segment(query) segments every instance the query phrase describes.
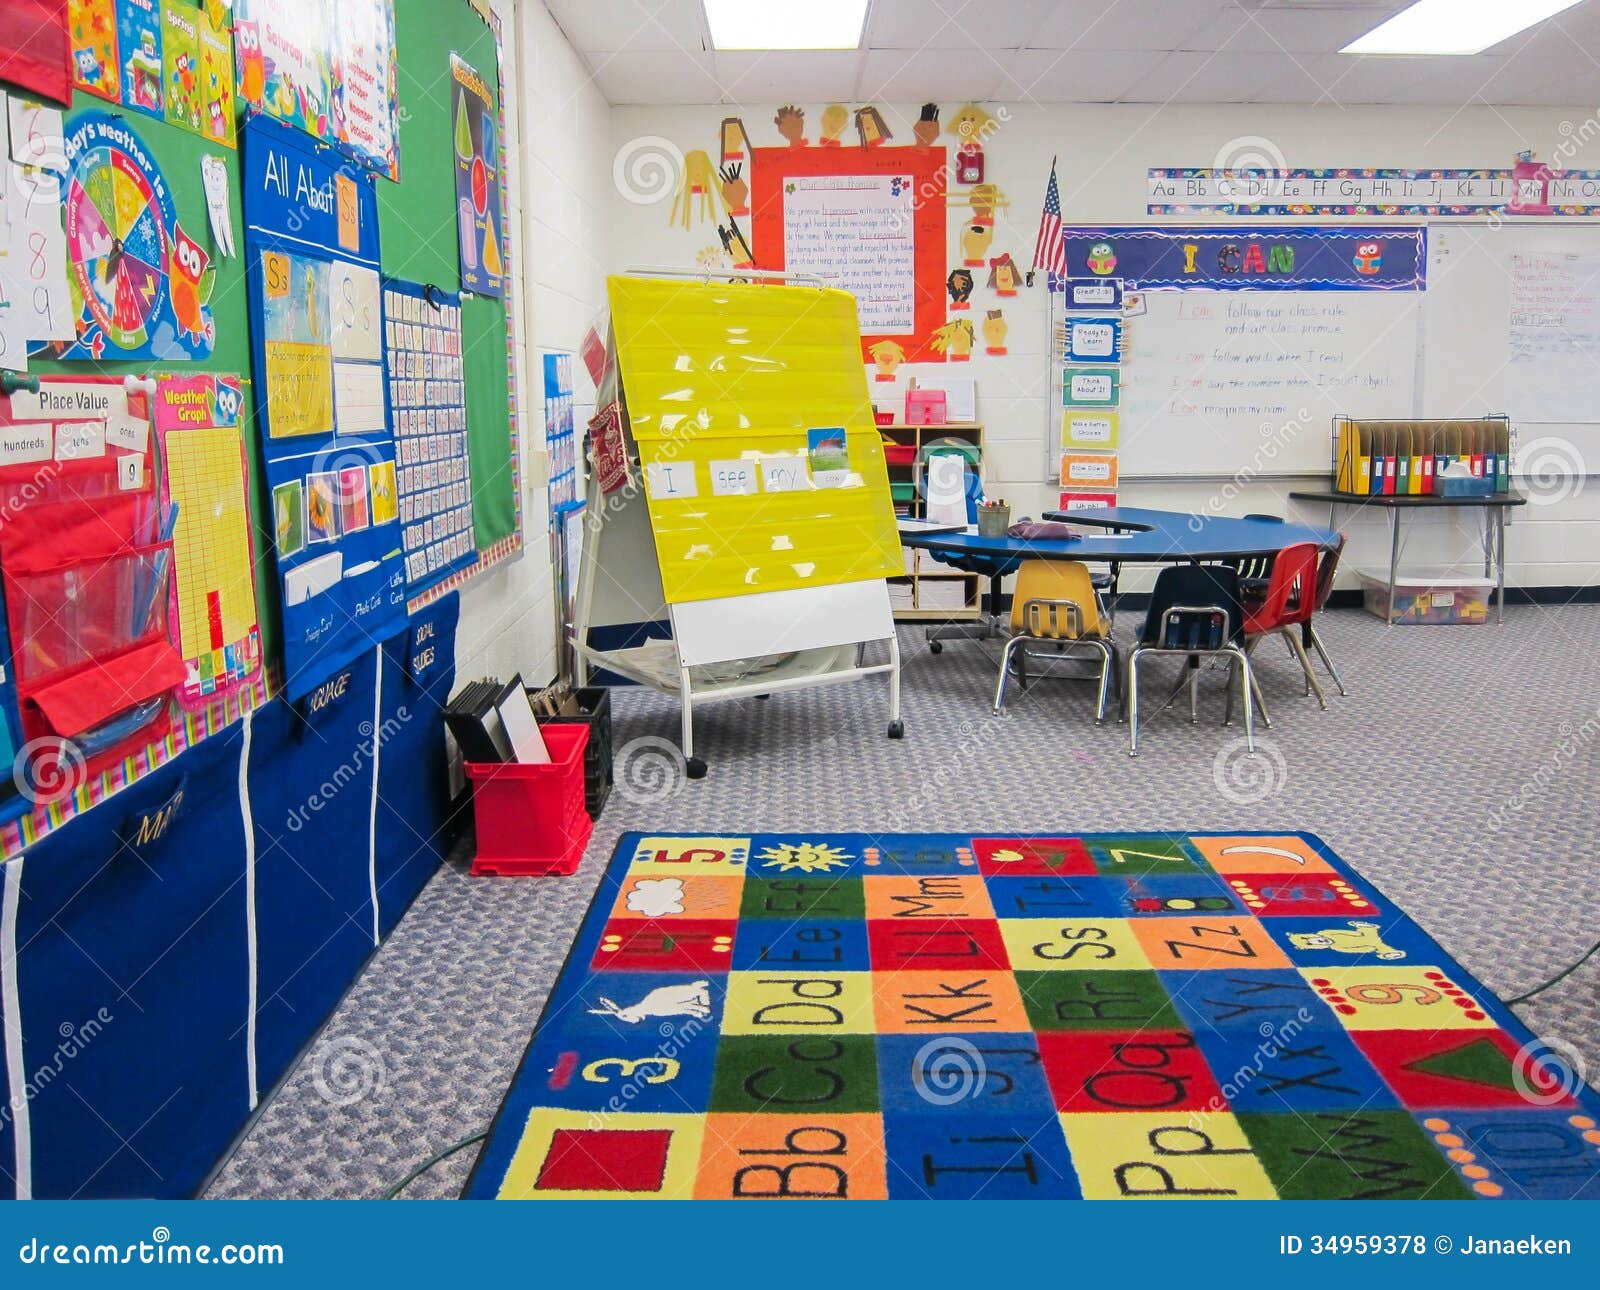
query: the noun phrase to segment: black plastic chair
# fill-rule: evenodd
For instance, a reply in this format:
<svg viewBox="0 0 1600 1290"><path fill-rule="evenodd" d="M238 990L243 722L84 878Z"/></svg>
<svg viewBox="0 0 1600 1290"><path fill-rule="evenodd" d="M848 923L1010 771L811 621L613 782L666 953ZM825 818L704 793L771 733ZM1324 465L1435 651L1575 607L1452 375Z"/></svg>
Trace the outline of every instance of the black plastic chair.
<svg viewBox="0 0 1600 1290"><path fill-rule="evenodd" d="M1225 657L1243 673L1246 747L1253 754L1253 697L1255 685L1249 659L1243 648L1243 614L1237 570L1225 565L1185 565L1166 568L1158 576L1139 641L1130 654L1124 697L1130 729L1130 757L1138 754L1138 661L1144 654L1175 654L1187 657L1191 723L1197 719L1197 687L1201 657Z"/></svg>

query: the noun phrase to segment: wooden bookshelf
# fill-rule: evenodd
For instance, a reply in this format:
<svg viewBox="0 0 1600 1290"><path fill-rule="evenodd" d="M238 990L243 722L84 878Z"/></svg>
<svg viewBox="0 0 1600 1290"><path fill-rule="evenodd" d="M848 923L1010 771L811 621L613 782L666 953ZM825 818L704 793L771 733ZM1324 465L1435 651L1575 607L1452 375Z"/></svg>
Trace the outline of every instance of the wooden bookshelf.
<svg viewBox="0 0 1600 1290"><path fill-rule="evenodd" d="M972 621L981 618L983 583L981 576L943 567L930 552L906 548L907 568L904 577L890 579L891 599L897 621L936 622ZM968 453L975 469L981 469L984 431L978 422L958 422L935 425L914 425L895 423L876 427L886 442L915 450L911 461L891 462L887 466L897 517L924 518L924 507L919 485L928 451L947 446Z"/></svg>

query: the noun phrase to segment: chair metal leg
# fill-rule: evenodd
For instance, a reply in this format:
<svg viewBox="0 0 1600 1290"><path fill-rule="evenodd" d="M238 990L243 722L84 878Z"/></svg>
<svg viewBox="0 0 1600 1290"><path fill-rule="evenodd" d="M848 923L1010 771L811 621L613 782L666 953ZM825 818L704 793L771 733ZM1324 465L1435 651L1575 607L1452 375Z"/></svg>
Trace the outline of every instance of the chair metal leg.
<svg viewBox="0 0 1600 1290"><path fill-rule="evenodd" d="M1129 728L1129 757L1137 757L1138 729L1138 660L1142 651L1136 646L1129 656L1126 692Z"/></svg>
<svg viewBox="0 0 1600 1290"><path fill-rule="evenodd" d="M1225 688L1225 702L1223 726L1229 726L1231 722L1235 681L1235 676L1238 670L1233 659L1230 657Z"/></svg>
<svg viewBox="0 0 1600 1290"><path fill-rule="evenodd" d="M1105 720L1111 675L1115 669L1114 652L1109 642L1097 642L1102 656L1102 662L1096 716L1096 725L1103 725Z"/></svg>
<svg viewBox="0 0 1600 1290"><path fill-rule="evenodd" d="M1307 683L1314 692L1322 711L1327 711L1327 703L1320 685L1314 675L1309 658L1297 634L1291 630L1285 633L1303 670Z"/></svg>
<svg viewBox="0 0 1600 1290"><path fill-rule="evenodd" d="M1273 728L1268 709L1252 667L1245 672L1250 681L1250 686L1256 708L1259 712L1263 725L1268 729ZM1243 645L1243 652L1247 657L1251 655L1262 639L1259 635L1246 638Z"/></svg>
<svg viewBox="0 0 1600 1290"><path fill-rule="evenodd" d="M1246 744L1248 753L1254 755L1252 695L1256 688L1255 681L1248 656L1244 650L1236 650L1235 653L1246 681L1242 687Z"/></svg>
<svg viewBox="0 0 1600 1290"><path fill-rule="evenodd" d="M1263 696L1252 668L1248 673L1250 680L1250 689L1263 724L1268 729L1272 729L1272 722ZM1246 709L1248 721L1249 706L1247 701Z"/></svg>
<svg viewBox="0 0 1600 1290"><path fill-rule="evenodd" d="M1308 633L1312 644L1338 690L1340 695L1346 697L1348 693L1322 641L1313 624L1308 624Z"/></svg>
<svg viewBox="0 0 1600 1290"><path fill-rule="evenodd" d="M1002 653L996 692L992 711L993 715L1001 715L1004 710L1004 699L1009 679L1011 658L1013 650L1023 643L1025 638L1020 636L1015 636L1007 641Z"/></svg>
<svg viewBox="0 0 1600 1290"><path fill-rule="evenodd" d="M1194 660L1190 668L1189 682L1188 686L1189 694L1190 721L1192 725L1197 724L1198 701L1197 690L1199 675L1198 660Z"/></svg>

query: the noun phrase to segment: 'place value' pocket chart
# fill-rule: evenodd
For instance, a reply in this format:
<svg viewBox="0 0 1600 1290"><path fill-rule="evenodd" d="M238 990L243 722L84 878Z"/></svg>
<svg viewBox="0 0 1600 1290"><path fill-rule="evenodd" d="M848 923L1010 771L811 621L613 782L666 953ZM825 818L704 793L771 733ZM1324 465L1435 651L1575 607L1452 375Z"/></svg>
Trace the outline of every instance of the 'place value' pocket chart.
<svg viewBox="0 0 1600 1290"><path fill-rule="evenodd" d="M396 451L399 505L409 594L415 596L475 561L463 365L460 296L432 286L384 278L384 332L388 377L387 393Z"/></svg>
<svg viewBox="0 0 1600 1290"><path fill-rule="evenodd" d="M286 697L295 701L328 676L404 628L406 597L394 443L386 418L376 200L370 173L333 149L275 121L252 113L243 130L243 195L252 318L253 387L266 474L271 493L274 544L281 587Z"/></svg>

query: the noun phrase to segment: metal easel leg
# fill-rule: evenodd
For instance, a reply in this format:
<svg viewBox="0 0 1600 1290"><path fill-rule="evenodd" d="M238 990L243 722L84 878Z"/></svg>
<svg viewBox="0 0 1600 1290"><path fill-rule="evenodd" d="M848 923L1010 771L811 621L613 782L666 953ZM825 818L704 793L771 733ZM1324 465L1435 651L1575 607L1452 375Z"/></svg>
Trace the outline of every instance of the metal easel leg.
<svg viewBox="0 0 1600 1290"><path fill-rule="evenodd" d="M681 744L685 762L685 772L688 779L697 780L705 776L707 769L705 761L694 755L692 701L690 672L687 666L680 664L680 716Z"/></svg>
<svg viewBox="0 0 1600 1290"><path fill-rule="evenodd" d="M903 737L904 729L900 716L900 656L897 633L892 633L887 639L891 668L889 674L889 695L890 717L887 734L890 739L899 739Z"/></svg>

